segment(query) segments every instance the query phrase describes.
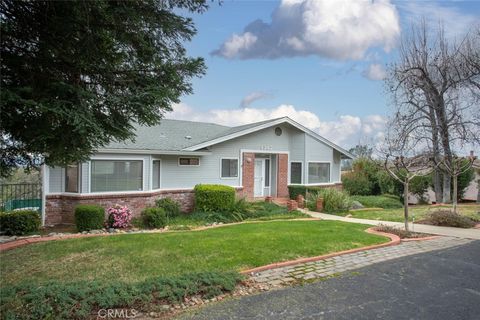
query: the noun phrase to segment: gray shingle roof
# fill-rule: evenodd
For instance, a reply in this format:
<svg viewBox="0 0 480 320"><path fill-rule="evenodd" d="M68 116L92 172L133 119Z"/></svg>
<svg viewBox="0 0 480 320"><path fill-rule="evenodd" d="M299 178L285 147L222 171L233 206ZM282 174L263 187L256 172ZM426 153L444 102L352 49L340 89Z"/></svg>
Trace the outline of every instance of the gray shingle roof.
<svg viewBox="0 0 480 320"><path fill-rule="evenodd" d="M145 126L137 126L136 131L136 137L135 142L130 141L120 142L112 142L104 148L111 149L132 149L155 150L178 151L190 146L209 140L214 137L221 136L223 132L227 132L233 128L211 123L163 119L159 125L149 127ZM186 139L188 135L192 139Z"/></svg>

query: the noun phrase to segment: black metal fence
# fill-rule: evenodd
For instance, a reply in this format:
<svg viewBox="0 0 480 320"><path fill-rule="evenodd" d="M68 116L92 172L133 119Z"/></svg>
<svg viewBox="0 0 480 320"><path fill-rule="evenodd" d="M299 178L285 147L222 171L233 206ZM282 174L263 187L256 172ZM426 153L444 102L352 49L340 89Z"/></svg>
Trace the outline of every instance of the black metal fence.
<svg viewBox="0 0 480 320"><path fill-rule="evenodd" d="M41 211L42 205L42 187L39 183L37 184L0 184L0 211L11 211L17 209L29 209Z"/></svg>

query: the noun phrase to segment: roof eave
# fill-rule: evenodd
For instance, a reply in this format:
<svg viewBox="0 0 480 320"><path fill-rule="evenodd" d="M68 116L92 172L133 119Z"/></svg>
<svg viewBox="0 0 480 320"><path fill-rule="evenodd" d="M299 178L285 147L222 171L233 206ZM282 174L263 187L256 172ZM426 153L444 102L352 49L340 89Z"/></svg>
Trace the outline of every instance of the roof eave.
<svg viewBox="0 0 480 320"><path fill-rule="evenodd" d="M212 153L209 151L199 151L177 150L167 150L145 149L140 149L118 148L104 148L96 150L96 153L100 153L123 154L144 154L167 155L195 155L200 156L205 155L209 155Z"/></svg>
<svg viewBox="0 0 480 320"><path fill-rule="evenodd" d="M287 123L308 134L324 143L328 145L339 152L345 157L342 158L353 159L356 157L344 149L323 137L311 130L298 123L288 117L282 117L284 118L275 119L270 122L251 128L244 130L228 135L214 139L195 145L182 149L188 151L193 151L197 150L242 136L251 133L274 126L283 123Z"/></svg>

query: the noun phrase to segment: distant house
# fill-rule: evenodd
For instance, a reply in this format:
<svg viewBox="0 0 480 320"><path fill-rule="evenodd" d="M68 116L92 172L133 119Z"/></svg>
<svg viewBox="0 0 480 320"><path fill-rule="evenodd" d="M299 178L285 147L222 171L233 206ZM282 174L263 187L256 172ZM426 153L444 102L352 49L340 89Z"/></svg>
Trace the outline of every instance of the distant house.
<svg viewBox="0 0 480 320"><path fill-rule="evenodd" d="M186 212L193 208L193 187L197 184L222 184L235 187L239 195L250 199L266 197L288 197L288 184L315 185L329 187L341 187L340 170L341 159L353 158L349 152L287 117L234 127L230 127L209 123L172 120L162 120L160 125L149 127L138 127L136 131L137 137L135 142L113 143L95 153L88 162L61 167L44 167L43 181L44 195L43 222L47 225L73 222L74 207L81 203L95 203L106 207L116 203L127 204L137 215L145 206L153 205L155 198L170 197L179 201Z"/></svg>
<svg viewBox="0 0 480 320"><path fill-rule="evenodd" d="M480 181L480 160L477 159L473 164L473 168L475 173L474 179L473 179L465 190L464 195L462 200L471 201L475 201L480 203L479 192L478 188ZM425 200L429 203L436 203L436 198L434 190L430 186L424 196ZM420 202L417 196L413 194L410 194L409 199L409 203L413 204L417 204Z"/></svg>

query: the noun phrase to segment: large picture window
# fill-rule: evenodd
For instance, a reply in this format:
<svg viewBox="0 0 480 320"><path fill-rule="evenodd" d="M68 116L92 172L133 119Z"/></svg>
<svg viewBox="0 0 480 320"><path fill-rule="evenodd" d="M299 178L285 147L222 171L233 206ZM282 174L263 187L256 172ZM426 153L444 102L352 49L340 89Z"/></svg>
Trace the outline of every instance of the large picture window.
<svg viewBox="0 0 480 320"><path fill-rule="evenodd" d="M302 162L291 162L290 167L290 183L293 184L301 184L302 182Z"/></svg>
<svg viewBox="0 0 480 320"><path fill-rule="evenodd" d="M221 177L224 178L229 178L238 177L238 159L221 159Z"/></svg>
<svg viewBox="0 0 480 320"><path fill-rule="evenodd" d="M65 169L65 192L79 193L79 190L80 164L73 164L72 165L68 165Z"/></svg>
<svg viewBox="0 0 480 320"><path fill-rule="evenodd" d="M152 189L159 189L160 187L160 167L161 161L159 160L153 160L152 165Z"/></svg>
<svg viewBox="0 0 480 320"><path fill-rule="evenodd" d="M91 192L103 192L126 191L141 191L143 188L143 161L139 160L91 160Z"/></svg>
<svg viewBox="0 0 480 320"><path fill-rule="evenodd" d="M330 163L310 162L309 161L308 168L308 184L326 183L330 182Z"/></svg>

